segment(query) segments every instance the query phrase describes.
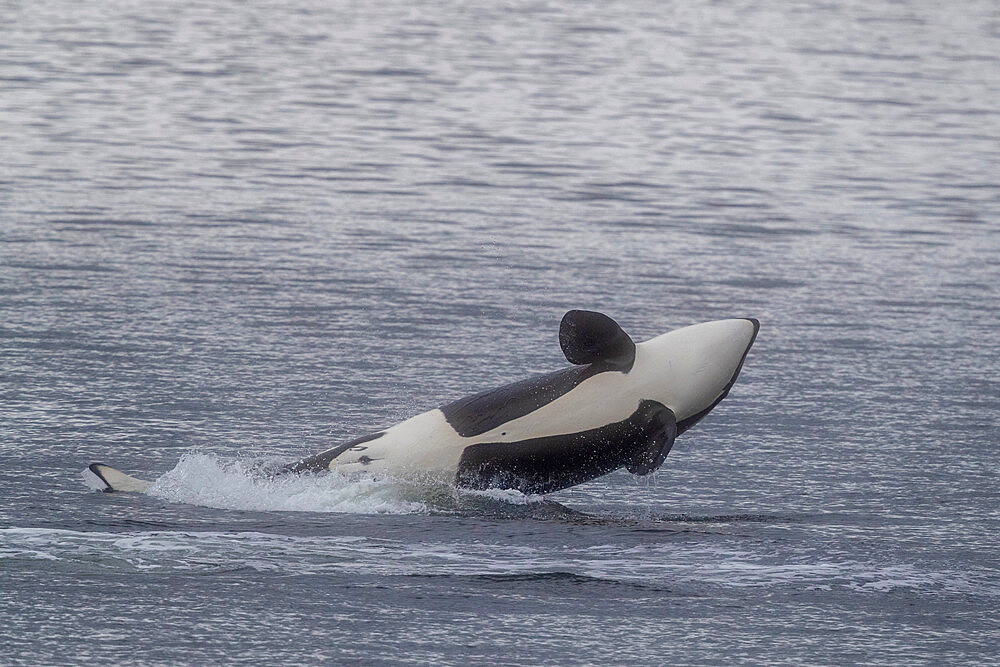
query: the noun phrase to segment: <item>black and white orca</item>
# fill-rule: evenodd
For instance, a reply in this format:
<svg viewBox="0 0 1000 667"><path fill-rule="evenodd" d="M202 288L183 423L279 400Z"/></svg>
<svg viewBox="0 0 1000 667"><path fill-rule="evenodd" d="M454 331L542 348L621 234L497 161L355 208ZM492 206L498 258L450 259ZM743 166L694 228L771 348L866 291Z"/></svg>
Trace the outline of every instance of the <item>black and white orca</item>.
<svg viewBox="0 0 1000 667"><path fill-rule="evenodd" d="M535 494L549 493L585 482L624 467L636 475L646 475L660 468L676 437L696 424L728 395L756 338L760 323L754 319L728 319L685 327L636 344L613 319L596 311L571 310L561 319L559 343L571 367L470 396L413 417L387 429L353 440L281 468L278 475L331 470L446 481L470 489L512 489ZM151 484L103 464L91 464L88 470L107 491L147 491Z"/></svg>

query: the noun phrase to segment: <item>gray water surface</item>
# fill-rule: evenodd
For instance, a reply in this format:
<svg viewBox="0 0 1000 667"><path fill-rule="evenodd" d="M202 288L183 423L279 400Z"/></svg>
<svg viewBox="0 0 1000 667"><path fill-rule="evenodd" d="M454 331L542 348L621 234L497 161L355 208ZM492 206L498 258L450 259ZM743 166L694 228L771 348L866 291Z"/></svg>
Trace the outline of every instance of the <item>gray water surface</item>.
<svg viewBox="0 0 1000 667"><path fill-rule="evenodd" d="M1000 662L1000 379L1000 12L994 2L802 2L218 3L41 0L0 5L0 656L8 664L369 662L461 664L679 663L950 664ZM643 480L622 472L543 498L332 475L267 483L246 474L256 462L295 459L473 392L564 366L555 332L569 307L607 311L638 341L693 322L756 316L762 332L730 397L676 445L659 473ZM92 493L78 473L90 461L102 461L158 481L152 496Z"/></svg>

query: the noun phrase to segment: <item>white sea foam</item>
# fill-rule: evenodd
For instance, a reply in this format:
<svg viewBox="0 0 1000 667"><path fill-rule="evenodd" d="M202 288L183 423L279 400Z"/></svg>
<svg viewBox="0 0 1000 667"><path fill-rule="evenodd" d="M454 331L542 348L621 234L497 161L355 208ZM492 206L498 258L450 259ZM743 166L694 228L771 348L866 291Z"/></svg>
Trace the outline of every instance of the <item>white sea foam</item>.
<svg viewBox="0 0 1000 667"><path fill-rule="evenodd" d="M307 474L272 477L253 472L252 467L243 461L222 459L210 454L193 453L184 455L175 467L155 481L147 494L166 500L223 509L266 511L286 511L405 514L427 512L427 504L421 500L421 489L414 484L399 480L366 476L348 477L334 471L320 475Z"/></svg>
<svg viewBox="0 0 1000 667"><path fill-rule="evenodd" d="M251 511L289 511L370 514L409 514L435 511L450 512L481 508L483 501L503 506L519 507L543 502L543 497L509 489L472 490L459 488L436 480L417 480L367 475L346 475L335 471L313 474L271 476L261 470L261 462L222 458L209 453L188 453L183 456L174 468L156 479L147 492L150 496L169 501L215 508ZM83 469L82 476L87 488L102 490L106 485L88 469Z"/></svg>
<svg viewBox="0 0 1000 667"><path fill-rule="evenodd" d="M540 502L545 498L541 495L533 494L526 494L515 489L487 489L483 490L463 489L458 489L457 492L461 496L472 498L478 497L501 502L512 505L527 505Z"/></svg>

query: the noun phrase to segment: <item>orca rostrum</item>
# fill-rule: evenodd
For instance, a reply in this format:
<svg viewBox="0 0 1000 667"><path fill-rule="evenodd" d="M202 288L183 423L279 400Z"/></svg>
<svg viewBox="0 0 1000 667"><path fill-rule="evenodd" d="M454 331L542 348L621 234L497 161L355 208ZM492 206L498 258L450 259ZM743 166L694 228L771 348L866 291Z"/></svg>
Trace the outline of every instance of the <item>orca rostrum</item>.
<svg viewBox="0 0 1000 667"><path fill-rule="evenodd" d="M565 357L574 366L466 397L413 417L384 430L369 434L285 466L272 474L314 473L327 470L446 481L471 489L516 489L526 493L549 493L597 478L622 467L637 475L646 475L661 467L676 437L697 423L728 395L758 334L760 324L754 319L729 319L688 326L636 344L613 319L599 312L572 309L562 317L558 339ZM90 464L88 471L96 476L106 491L146 491L152 484L102 464Z"/></svg>

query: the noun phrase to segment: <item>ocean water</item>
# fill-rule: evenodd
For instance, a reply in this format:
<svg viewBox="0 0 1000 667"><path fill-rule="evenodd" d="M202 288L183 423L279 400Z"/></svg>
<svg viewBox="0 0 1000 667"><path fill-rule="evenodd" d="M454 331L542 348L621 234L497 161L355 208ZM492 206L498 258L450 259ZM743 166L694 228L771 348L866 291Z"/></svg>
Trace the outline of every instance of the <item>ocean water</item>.
<svg viewBox="0 0 1000 667"><path fill-rule="evenodd" d="M7 664L347 663L526 664L996 664L1000 659L1000 15L996 2L564 2L156 2L0 2L0 662ZM570 307L606 311L638 341L687 324L726 317L759 317L762 331L729 398L678 442L658 474L638 479L624 471L545 497L335 475L263 481L248 472L263 461L290 461L476 391L565 365L555 336L560 316ZM149 495L94 493L79 474L93 460L157 481Z"/></svg>

